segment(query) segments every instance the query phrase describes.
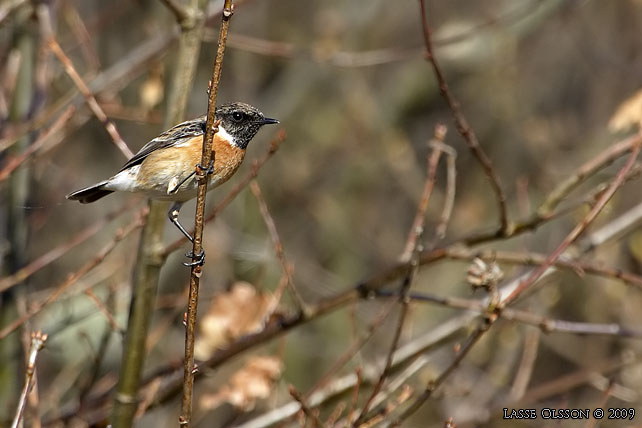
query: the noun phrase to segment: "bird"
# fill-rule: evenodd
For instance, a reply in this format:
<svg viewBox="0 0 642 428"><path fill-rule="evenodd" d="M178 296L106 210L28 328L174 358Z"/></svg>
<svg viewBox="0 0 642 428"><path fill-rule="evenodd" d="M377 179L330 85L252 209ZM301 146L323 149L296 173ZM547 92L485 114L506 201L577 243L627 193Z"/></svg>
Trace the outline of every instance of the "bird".
<svg viewBox="0 0 642 428"><path fill-rule="evenodd" d="M197 166L208 173L208 190L224 183L237 171L243 160L249 143L263 125L280 123L277 119L267 118L260 110L246 103L236 102L222 105L215 109L215 119L218 123L218 129L213 139L214 162L206 167L200 165L203 141L206 128L206 115L183 122L169 129L150 141L125 163L118 173L105 180L66 195L66 199L78 201L83 204L92 203L116 191L138 192L152 199L174 201L167 214L169 219L181 232L186 238L193 242L193 238L179 221L179 213L183 204L196 196L198 185L196 178ZM193 263L185 263L185 265L204 264L204 253L200 252Z"/></svg>

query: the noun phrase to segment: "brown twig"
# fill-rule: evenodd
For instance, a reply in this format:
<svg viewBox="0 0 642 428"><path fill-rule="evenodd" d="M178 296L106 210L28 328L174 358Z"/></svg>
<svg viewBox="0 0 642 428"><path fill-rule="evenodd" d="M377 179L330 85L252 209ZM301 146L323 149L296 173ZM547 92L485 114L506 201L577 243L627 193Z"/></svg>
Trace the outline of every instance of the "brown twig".
<svg viewBox="0 0 642 428"><path fill-rule="evenodd" d="M100 220L78 233L68 241L54 248L33 261L13 274L0 279L0 293L26 280L32 275L61 257L71 250L99 232L108 223L130 209L132 206L131 201L123 207L110 213Z"/></svg>
<svg viewBox="0 0 642 428"><path fill-rule="evenodd" d="M144 211L134 221L124 228L119 230L111 241L106 244L95 257L84 264L80 269L69 275L67 279L60 284L51 295L41 302L33 304L25 315L20 317L5 327L0 332L0 340L4 338L20 326L26 321L38 313L50 304L55 301L72 285L82 277L101 263L122 240L135 230L141 227L143 223L143 219L146 214Z"/></svg>
<svg viewBox="0 0 642 428"><path fill-rule="evenodd" d="M384 48L364 51L351 51L337 50L321 54L312 49L286 42L269 40L235 33L231 33L228 43L229 47L261 55L286 59L311 61L318 64L325 64L337 67L350 68L368 67L409 60L415 58L420 58L425 51L425 46L397 47ZM538 6L538 1L528 3L524 8L507 13L503 16L490 18L459 33L435 39L433 44L440 47L463 42L469 39L479 36L480 31L486 30L503 22L513 24L529 16ZM207 42L216 41L216 34L212 31L205 30L203 40Z"/></svg>
<svg viewBox="0 0 642 428"><path fill-rule="evenodd" d="M370 395L363 406L359 415L352 426L359 426L369 411L371 403L380 391L391 369L393 355L398 346L409 308L409 302L404 298L410 288L419 265L418 256L423 249L419 241L423 235L427 208L435 184L437 168L442 152L440 144L433 144L431 153L426 162L426 177L421 197L417 207L413 223L408 233L405 248L400 258L400 262L408 265L408 271L400 286L399 300L402 306L383 370ZM448 129L443 125L439 124L435 126L433 141L443 143Z"/></svg>
<svg viewBox="0 0 642 428"><path fill-rule="evenodd" d="M309 418L312 423L312 427L317 427L321 428L325 426L319 418L318 414L309 407L306 402L304 398L294 387L295 386L289 385L289 391L290 395L300 404L301 411Z"/></svg>
<svg viewBox="0 0 642 428"><path fill-rule="evenodd" d="M445 144L436 141L431 144L441 144L441 148L446 156L447 178L444 204L439 223L435 229L435 241L442 240L446 235L446 231L453 211L456 191L456 151L451 147ZM435 247L434 241L430 247Z"/></svg>
<svg viewBox="0 0 642 428"><path fill-rule="evenodd" d="M208 104L206 126L200 165L196 167L196 174L198 185L196 201L195 224L192 252L192 263L186 320L184 374L182 403L179 424L183 427L189 427L191 423L193 388L195 371L194 354L194 346L199 285L202 271L202 263L198 262L199 257L203 257L202 241L204 222L205 203L208 180L207 168L210 163L214 164L213 139L215 134L218 130L218 124L215 117L217 96L222 70L222 66L230 19L233 14L233 7L232 0L225 0L221 22L217 53L211 79L208 86Z"/></svg>
<svg viewBox="0 0 642 428"><path fill-rule="evenodd" d="M100 339L98 348L94 354L93 363L92 361L90 372L84 380L80 382L78 387L79 407L83 408L84 404L88 397L90 391L99 378L102 363L107 355L107 351L113 331L123 332L119 330L114 330L112 325L106 325L103 331ZM111 282L108 287L108 295L106 301L105 308L108 313L114 312L115 308L117 285Z"/></svg>
<svg viewBox="0 0 642 428"><path fill-rule="evenodd" d="M72 62L62 49L55 38L52 29L49 14L49 5L42 4L37 7L38 18L41 22L45 38L48 46L61 63L63 67L78 89L82 93L89 108L103 125L116 146L127 159L131 158L133 154L118 132L113 122L109 120L91 92L87 85L77 72Z"/></svg>
<svg viewBox="0 0 642 428"><path fill-rule="evenodd" d="M373 321L369 325L365 334L361 338L357 338L348 350L341 356L337 360L326 372L324 375L320 376L315 385L306 392L305 396L308 397L316 391L326 386L327 383L331 380L331 376L339 371L372 337L386 319L387 319L395 305L396 301L392 300L389 303L383 307ZM354 398L355 405L352 409L353 411L356 406L357 398Z"/></svg>
<svg viewBox="0 0 642 428"><path fill-rule="evenodd" d="M100 62L98 54L92 45L91 34L84 22L78 11L69 0L63 2L63 13L69 25L74 40L80 45L80 49L86 62L88 63L91 70L96 70L100 68Z"/></svg>
<svg viewBox="0 0 642 428"><path fill-rule="evenodd" d="M138 45L132 48L114 64L91 80L87 85L94 95L108 90L116 91L130 83L133 79L148 70L147 66L150 62L157 61L178 37L180 33L175 31L155 33ZM78 99L77 90L73 89L61 97L51 107L29 120L22 122L18 125L9 127L9 131L0 141L0 152L10 147L27 134L41 128L70 103L76 104ZM222 9L212 9L205 19L209 20L219 16L222 12ZM237 0L236 7L241 5L247 1ZM131 3L125 0L125 6Z"/></svg>
<svg viewBox="0 0 642 428"><path fill-rule="evenodd" d="M524 281L520 283L517 288L503 300L502 305L507 306L528 288L549 268L586 229L593 221L602 210L624 181L628 173L634 165L642 146L642 142L639 141L633 148L627 161L609 186L600 197L591 210L575 228L568 234L562 242L540 267L534 270Z"/></svg>
<svg viewBox="0 0 642 428"><path fill-rule="evenodd" d="M525 311L508 308L503 308L500 315L502 319L519 322L537 327L547 333L553 332L586 335L601 335L642 338L642 330L624 327L618 324L587 323L553 319L542 316ZM435 304L455 309L461 309L484 314L488 312L488 305L485 301L465 299L453 297L442 297L427 293L413 293L407 293L407 299L412 301ZM372 292L371 296L386 298L398 296L398 292L392 291L377 290Z"/></svg>
<svg viewBox="0 0 642 428"><path fill-rule="evenodd" d="M259 184L255 179L250 182L250 188L258 203L260 212L268 230L276 254L281 266L284 275L287 279L287 286L291 293L298 307L298 310L305 310L305 303L295 286L292 276L292 268L286 258L282 242L278 233L276 225L263 196Z"/></svg>
<svg viewBox="0 0 642 428"><path fill-rule="evenodd" d="M190 19L191 15L189 10L182 5L178 3L174 0L160 0L175 16L177 22L182 23Z"/></svg>
<svg viewBox="0 0 642 428"><path fill-rule="evenodd" d="M594 157L582 165L572 174L555 187L537 209L537 213L543 217L552 212L566 196L588 178L607 166L626 153L630 152L635 146L640 138L639 134L630 137L611 145Z"/></svg>
<svg viewBox="0 0 642 428"><path fill-rule="evenodd" d="M502 187L499 177L493 167L490 159L481 146L474 131L466 119L460 107L459 103L451 92L439 65L434 55L431 39L431 31L427 21L425 0L420 0L421 20L426 50L426 58L430 63L438 83L441 94L446 101L452 113L458 131L462 136L477 159L490 181L496 197L500 219L501 230L506 231L510 230L507 212L506 201L506 196Z"/></svg>
<svg viewBox="0 0 642 428"><path fill-rule="evenodd" d="M534 368L538 350L541 332L540 330L534 329L530 329L525 336L522 357L511 388L510 397L511 401L517 401L522 398L530 381Z"/></svg>
<svg viewBox="0 0 642 428"><path fill-rule="evenodd" d="M407 265L397 264L382 271L366 280L354 285L351 289L313 304L309 314L302 316L301 314L287 315L277 323L269 323L260 331L238 339L228 345L226 349L219 350L208 360L202 363L201 367L217 368L244 352L264 344L293 330L354 303L365 297L377 295L373 292L406 275ZM468 323L478 315L474 312L467 311L444 322L421 338L399 348L392 361L395 366L412 357L450 340L460 334ZM182 382L175 374L181 367L181 361L173 361L149 374L142 383L148 385L156 379L163 378L165 382L150 408L155 407L180 394ZM603 245L621 234L623 230L629 230L642 224L642 203L614 219L610 223L591 233L587 240L592 241L594 235L601 235L596 245ZM316 406L317 400L326 400L354 386L354 380L350 382L343 378L312 395L308 401ZM267 426L264 421L281 420L292 415L291 411L297 412L299 408L287 405L256 418L262 422L246 426ZM100 408L109 396L110 390L92 399L83 412L83 417L90 421L99 420L104 412L87 413L90 410ZM419 261L423 265L428 265L444 259L446 252L442 247L423 253ZM78 408L72 408L63 412L59 419L63 421L78 415ZM376 381L378 374L371 378Z"/></svg>
<svg viewBox="0 0 642 428"><path fill-rule="evenodd" d="M477 257L489 262L493 260L502 263L523 265L540 266L546 262L547 255L538 253L489 250L483 250L479 251L462 247L453 246L443 249L436 250L433 254L439 253L444 258L460 260L472 260ZM567 258L560 258L552 264L557 268L570 270L580 275L587 273L607 278L618 279L626 283L642 289L642 277L633 273L623 271L617 268L600 265L596 262L582 261L578 261Z"/></svg>
<svg viewBox="0 0 642 428"><path fill-rule="evenodd" d="M400 416L391 422L391 426L395 427L401 425L401 423L417 411L431 396L434 391L452 374L472 348L490 327L497 318L489 317L481 321L479 326L475 330L467 339L465 344L458 350L457 354L449 366L434 380L429 382L425 389Z"/></svg>
<svg viewBox="0 0 642 428"><path fill-rule="evenodd" d="M284 130L281 130L273 140L265 154L259 159L253 161L251 170L221 201L205 219L205 223L212 221L220 214L251 181L257 177L260 169L271 157L278 149L284 140L286 135ZM167 257L187 242L187 238L181 237L165 247L161 253L163 257ZM190 235L194 236L194 230L192 230Z"/></svg>
<svg viewBox="0 0 642 428"><path fill-rule="evenodd" d="M17 409L11 427L16 428L21 425L22 416L26 402L27 395L34 380L35 367L36 361L39 351L43 348L47 338L47 334L43 334L40 330L31 334L31 341L25 374L25 380L23 388L19 398Z"/></svg>
<svg viewBox="0 0 642 428"><path fill-rule="evenodd" d="M87 289L83 291L96 306L100 312L104 315L111 327L113 331L121 334L124 333L122 328L119 325L110 311L106 306L91 289Z"/></svg>
<svg viewBox="0 0 642 428"><path fill-rule="evenodd" d="M14 171L27 160L37 151L41 149L50 138L58 133L71 118L75 110L74 106L69 106L53 124L39 136L37 140L32 143L28 148L18 155L9 159L2 170L0 170L0 182L4 181Z"/></svg>
<svg viewBox="0 0 642 428"><path fill-rule="evenodd" d="M607 387L604 392L600 398L598 404L591 407L595 409L598 408L602 408L606 407L606 405L611 395L614 385L615 385L613 381L610 381ZM590 418L587 422L584 427L587 428L593 428L598 427L599 419L595 418Z"/></svg>
<svg viewBox="0 0 642 428"><path fill-rule="evenodd" d="M550 193L534 214L524 220L516 222L509 231L493 230L473 233L461 239L461 243L469 246L476 245L500 238L511 238L529 231L532 231L576 207L584 205L585 200L564 209L554 210L565 197L582 182L598 171L632 150L642 141L642 135L635 134L610 146L596 156L585 163L576 170Z"/></svg>

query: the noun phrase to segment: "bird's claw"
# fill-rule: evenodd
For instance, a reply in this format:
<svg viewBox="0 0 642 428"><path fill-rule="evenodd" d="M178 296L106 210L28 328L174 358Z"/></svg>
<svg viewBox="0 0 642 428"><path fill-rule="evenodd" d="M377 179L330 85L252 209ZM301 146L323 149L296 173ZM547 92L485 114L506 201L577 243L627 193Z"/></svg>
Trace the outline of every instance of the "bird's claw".
<svg viewBox="0 0 642 428"><path fill-rule="evenodd" d="M210 162L207 168L204 167L199 163L196 165L198 169L205 172L206 175L210 175L214 173L214 160L210 160Z"/></svg>
<svg viewBox="0 0 642 428"><path fill-rule="evenodd" d="M184 262L183 265L189 267L198 266L202 266L204 265L205 257L205 253L203 249L201 249L198 254L194 255L193 251L190 251L185 254L186 257L192 259L192 261L190 262Z"/></svg>

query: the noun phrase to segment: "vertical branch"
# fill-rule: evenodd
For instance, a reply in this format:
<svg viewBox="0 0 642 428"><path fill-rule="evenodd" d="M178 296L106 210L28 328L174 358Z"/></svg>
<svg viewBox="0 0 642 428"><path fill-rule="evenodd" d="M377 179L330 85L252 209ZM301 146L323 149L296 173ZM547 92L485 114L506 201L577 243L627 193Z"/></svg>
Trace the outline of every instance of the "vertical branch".
<svg viewBox="0 0 642 428"><path fill-rule="evenodd" d="M28 166L23 165L10 176L5 196L6 221L4 233L9 245L4 266L7 274L13 274L26 264L26 256L29 227L25 207L28 203L30 190L31 172ZM35 31L28 12L24 11L15 17L17 23L12 46L19 56L20 62L15 82L15 87L9 108L9 123L16 124L28 120L35 95L34 81L36 56L36 38ZM19 367L10 356L20 348L20 337L16 334L9 340L0 343L0 379L6 380L0 384L0 403L15 397L14 392L19 388ZM15 306L16 290L10 290L0 294L0 330L11 323L18 316ZM28 134L18 139L15 145L10 149L9 154L15 156L29 148L32 140ZM0 416L8 416L0 408Z"/></svg>
<svg viewBox="0 0 642 428"><path fill-rule="evenodd" d="M208 86L208 106L205 137L203 143L201 162L196 170L198 185L196 204L194 242L192 250L193 262L197 261L202 252L202 239L204 220L205 202L207 187L207 170L209 165L214 162L213 143L214 134L219 130L215 120L216 99L222 70L222 64L227 38L229 23L233 13L233 7L232 0L225 0L222 15L217 52L211 80ZM195 369L194 358L194 347L195 329L199 287L203 264L193 263L190 274L190 282L186 320L184 375L182 403L181 413L179 420L180 426L189 427L191 422L193 389Z"/></svg>
<svg viewBox="0 0 642 428"><path fill-rule="evenodd" d="M17 409L11 427L16 428L20 425L26 401L27 395L32 385L35 371L35 365L38 353L43 348L47 338L47 334L44 334L40 331L31 334L31 341L29 353L27 360L24 385L20 396Z"/></svg>
<svg viewBox="0 0 642 428"><path fill-rule="evenodd" d="M146 350L146 339L154 306L161 267L165 260L162 253L163 245L163 232L166 220L167 203L150 201L150 212L142 234L139 246L133 284L133 292L120 374L112 412L112 425L116 428L132 426L137 407L137 398ZM190 6L185 8L186 13L180 17L179 22L182 31L179 41L177 66L170 84L165 121L166 128L182 120L195 72L200 46L200 39L204 21L202 12L206 2L202 0L191 0Z"/></svg>
<svg viewBox="0 0 642 428"><path fill-rule="evenodd" d="M462 111L458 102L452 94L435 57L433 51L430 28L427 21L425 0L420 0L421 20L426 50L425 55L433 68L433 72L437 80L442 97L446 100L453 116L458 131L465 140L487 176L495 193L499 212L501 228L498 233L500 236L509 233L510 227L507 214L506 197L499 178L493 167L490 159L481 146L474 131L466 119Z"/></svg>

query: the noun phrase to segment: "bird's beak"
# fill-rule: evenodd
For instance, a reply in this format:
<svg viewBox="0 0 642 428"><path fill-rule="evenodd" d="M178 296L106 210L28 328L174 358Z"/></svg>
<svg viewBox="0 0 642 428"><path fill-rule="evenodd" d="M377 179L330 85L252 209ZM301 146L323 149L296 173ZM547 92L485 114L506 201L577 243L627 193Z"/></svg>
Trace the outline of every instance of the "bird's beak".
<svg viewBox="0 0 642 428"><path fill-rule="evenodd" d="M264 118L261 123L261 125L272 124L278 124L280 123L279 120L270 118Z"/></svg>

